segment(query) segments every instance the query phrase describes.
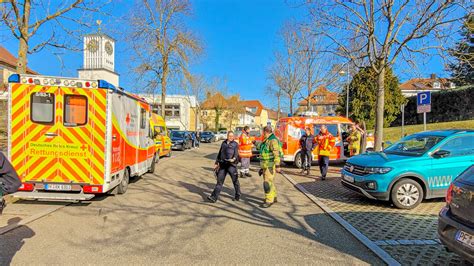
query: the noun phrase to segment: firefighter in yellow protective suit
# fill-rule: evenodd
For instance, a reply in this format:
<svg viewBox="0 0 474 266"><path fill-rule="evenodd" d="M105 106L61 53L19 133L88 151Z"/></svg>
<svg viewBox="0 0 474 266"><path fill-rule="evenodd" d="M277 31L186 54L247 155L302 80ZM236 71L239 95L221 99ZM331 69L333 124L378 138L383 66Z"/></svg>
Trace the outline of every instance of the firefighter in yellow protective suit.
<svg viewBox="0 0 474 266"><path fill-rule="evenodd" d="M355 124L354 123L351 127L351 132L349 136L346 140L349 142L349 146L348 146L350 153L350 157L357 155L360 153L361 139L361 134L357 129L357 128Z"/></svg>
<svg viewBox="0 0 474 266"><path fill-rule="evenodd" d="M264 181L263 184L265 195L265 199L262 207L267 208L274 204L277 200L277 194L274 182L274 178L276 173L280 173L280 164L282 153L280 142L272 132L271 126L266 126L263 130L264 138L263 142L257 146L260 153L260 163L261 169L259 173L263 176Z"/></svg>

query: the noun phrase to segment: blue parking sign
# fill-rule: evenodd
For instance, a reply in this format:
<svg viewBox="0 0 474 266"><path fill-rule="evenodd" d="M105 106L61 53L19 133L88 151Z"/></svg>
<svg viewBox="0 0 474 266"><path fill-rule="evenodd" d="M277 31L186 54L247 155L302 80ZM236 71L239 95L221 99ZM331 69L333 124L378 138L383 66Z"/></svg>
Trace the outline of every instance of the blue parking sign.
<svg viewBox="0 0 474 266"><path fill-rule="evenodd" d="M429 91L425 92L418 92L417 95L417 105L431 105L431 92Z"/></svg>

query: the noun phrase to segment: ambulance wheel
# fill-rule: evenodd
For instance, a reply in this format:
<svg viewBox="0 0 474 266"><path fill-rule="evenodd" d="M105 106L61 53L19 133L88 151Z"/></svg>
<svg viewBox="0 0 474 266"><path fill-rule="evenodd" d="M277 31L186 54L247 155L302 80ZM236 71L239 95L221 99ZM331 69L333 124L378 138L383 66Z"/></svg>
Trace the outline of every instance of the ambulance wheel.
<svg viewBox="0 0 474 266"><path fill-rule="evenodd" d="M171 157L172 155L172 151L170 150L168 154L167 153L166 157Z"/></svg>
<svg viewBox="0 0 474 266"><path fill-rule="evenodd" d="M124 171L124 172L122 180L118 186L118 191L117 189L118 194L123 194L127 191L129 183L130 177L129 169L127 167Z"/></svg>
<svg viewBox="0 0 474 266"><path fill-rule="evenodd" d="M154 173L155 171L156 165L159 161L159 156L158 156L155 154L153 158L153 160L150 167L148 171L150 173Z"/></svg>
<svg viewBox="0 0 474 266"><path fill-rule="evenodd" d="M300 168L301 169L303 164L302 159L302 157L301 152L298 152L295 157L294 165L298 168Z"/></svg>

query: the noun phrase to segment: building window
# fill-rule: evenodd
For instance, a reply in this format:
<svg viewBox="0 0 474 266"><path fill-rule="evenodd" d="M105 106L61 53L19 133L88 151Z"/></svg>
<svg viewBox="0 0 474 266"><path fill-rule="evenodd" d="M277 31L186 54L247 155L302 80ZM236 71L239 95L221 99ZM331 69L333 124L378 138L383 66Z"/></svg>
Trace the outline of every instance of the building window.
<svg viewBox="0 0 474 266"><path fill-rule="evenodd" d="M440 89L441 87L440 82L436 81L433 83L433 88L436 89Z"/></svg>
<svg viewBox="0 0 474 266"><path fill-rule="evenodd" d="M207 116L207 114L208 116L207 111L202 111L202 115L205 116Z"/></svg>
<svg viewBox="0 0 474 266"><path fill-rule="evenodd" d="M171 104L169 105L165 105L165 116L168 117L180 117L180 105L178 104Z"/></svg>
<svg viewBox="0 0 474 266"><path fill-rule="evenodd" d="M257 107L253 107L251 109L250 107L250 111L253 113L256 113L257 111Z"/></svg>
<svg viewBox="0 0 474 266"><path fill-rule="evenodd" d="M451 89L452 89L456 88L455 83L451 82L450 81L449 86Z"/></svg>

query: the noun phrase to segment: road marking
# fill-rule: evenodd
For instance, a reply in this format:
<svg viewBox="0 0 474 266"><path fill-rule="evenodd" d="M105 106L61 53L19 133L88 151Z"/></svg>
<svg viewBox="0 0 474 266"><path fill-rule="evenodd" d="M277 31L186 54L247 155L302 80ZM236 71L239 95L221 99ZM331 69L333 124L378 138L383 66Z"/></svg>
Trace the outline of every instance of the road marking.
<svg viewBox="0 0 474 266"><path fill-rule="evenodd" d="M283 173L281 173L285 178L312 201L322 209L330 216L342 226L350 233L370 250L386 263L391 266L394 265L402 265L392 257L386 251L381 248L373 241L368 238L359 231L330 208L316 197L307 191L304 187L299 184L293 179L287 175Z"/></svg>
<svg viewBox="0 0 474 266"><path fill-rule="evenodd" d="M17 228L30 223L54 212L71 204L72 203L68 203L64 205L60 205L53 207L49 208L41 212L35 214L24 219L17 223L8 225L4 227L0 228L0 235L2 235Z"/></svg>

